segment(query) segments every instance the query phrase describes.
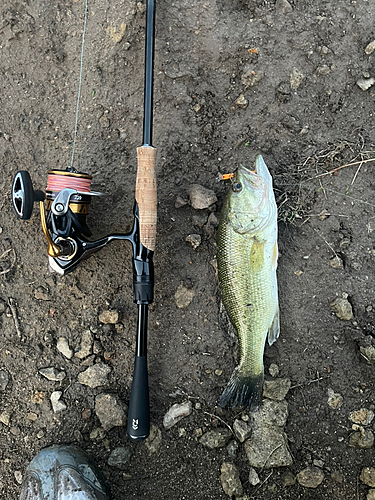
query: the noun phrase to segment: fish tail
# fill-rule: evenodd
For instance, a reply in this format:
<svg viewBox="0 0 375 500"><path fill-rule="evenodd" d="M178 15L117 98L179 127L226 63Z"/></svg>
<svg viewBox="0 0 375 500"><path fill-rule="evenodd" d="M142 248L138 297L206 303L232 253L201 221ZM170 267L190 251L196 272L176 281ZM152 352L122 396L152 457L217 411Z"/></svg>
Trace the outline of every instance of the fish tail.
<svg viewBox="0 0 375 500"><path fill-rule="evenodd" d="M220 398L220 405L222 408L229 407L233 408L238 406L247 407L254 412L259 407L262 397L262 391L264 379L264 374L263 370L259 375L241 373L239 367L236 367L232 374L230 379Z"/></svg>

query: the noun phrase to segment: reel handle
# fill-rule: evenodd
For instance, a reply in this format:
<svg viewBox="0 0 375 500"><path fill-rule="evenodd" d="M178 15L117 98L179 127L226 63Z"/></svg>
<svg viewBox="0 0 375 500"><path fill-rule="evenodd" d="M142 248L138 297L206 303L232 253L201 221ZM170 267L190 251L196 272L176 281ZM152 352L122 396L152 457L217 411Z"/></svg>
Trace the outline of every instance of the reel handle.
<svg viewBox="0 0 375 500"><path fill-rule="evenodd" d="M12 203L17 216L19 219L28 220L31 218L34 202L39 201L44 201L45 197L45 192L38 190L34 191L32 181L28 171L18 171L14 178L12 186Z"/></svg>
<svg viewBox="0 0 375 500"><path fill-rule="evenodd" d="M157 149L151 146L142 146L137 148L138 167L137 172L135 198L137 202L139 210L140 240L143 246L152 251L155 251L156 235L157 213L157 201L156 178L155 170Z"/></svg>

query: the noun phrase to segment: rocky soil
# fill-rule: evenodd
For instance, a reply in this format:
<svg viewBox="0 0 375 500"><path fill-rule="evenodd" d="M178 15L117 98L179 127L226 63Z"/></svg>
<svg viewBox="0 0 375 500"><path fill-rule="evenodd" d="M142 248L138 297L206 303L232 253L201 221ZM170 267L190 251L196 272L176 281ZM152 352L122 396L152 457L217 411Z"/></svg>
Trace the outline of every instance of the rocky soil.
<svg viewBox="0 0 375 500"><path fill-rule="evenodd" d="M135 344L136 308L132 301L131 255L127 244L117 242L88 259L72 274L59 278L48 272L46 247L36 208L30 222L17 221L10 203L11 180L18 169L29 169L36 189L45 189L48 169L67 167L71 159L85 1L4 0L0 6L0 284L0 498L17 499L26 465L41 448L54 443L74 443L86 450L98 464L110 483L114 498L154 499L370 499L375 498L374 431L375 296L374 291L375 234L374 187L375 5L369 0L271 0L157 1L154 144L158 149L158 241L155 255L156 275L155 302L149 313L149 362L152 433L145 443L131 444L125 432ZM227 186L217 181L218 173L232 172L239 163L251 164L259 152L263 155L273 177L279 212L279 289L282 327L279 341L265 352L266 383L262 407L254 416L240 410L222 411L216 403L237 361L237 341L221 307L215 268L215 231ZM93 175L93 188L108 194L91 205L88 221L95 238L111 232L128 231L131 225L136 169L136 147L142 144L143 78L145 3L128 0L89 0L75 168Z"/></svg>

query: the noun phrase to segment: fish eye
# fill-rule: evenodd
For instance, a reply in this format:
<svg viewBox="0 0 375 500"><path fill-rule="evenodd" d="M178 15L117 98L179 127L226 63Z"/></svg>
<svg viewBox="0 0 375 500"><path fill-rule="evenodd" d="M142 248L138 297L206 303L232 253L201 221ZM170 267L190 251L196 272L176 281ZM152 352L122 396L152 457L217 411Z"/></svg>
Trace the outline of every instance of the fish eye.
<svg viewBox="0 0 375 500"><path fill-rule="evenodd" d="M240 192L242 189L242 184L238 182L232 185L232 190L235 192Z"/></svg>

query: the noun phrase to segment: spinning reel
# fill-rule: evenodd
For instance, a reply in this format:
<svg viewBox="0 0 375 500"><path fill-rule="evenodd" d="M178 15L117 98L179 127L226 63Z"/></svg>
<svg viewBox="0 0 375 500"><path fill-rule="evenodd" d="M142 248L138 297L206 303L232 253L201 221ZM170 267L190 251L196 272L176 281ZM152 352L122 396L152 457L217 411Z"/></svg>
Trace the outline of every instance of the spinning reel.
<svg viewBox="0 0 375 500"><path fill-rule="evenodd" d="M91 176L87 174L69 170L50 170L48 174L48 180L45 192L33 189L32 181L30 175L27 171L20 171L15 175L12 188L12 200L16 214L20 219L27 220L31 218L34 202L39 202L42 227L48 245L49 267L51 272L63 275L71 271L82 261L114 240L127 240L132 243L133 251L134 300L139 304L148 304L152 302L153 274L152 252L141 243L139 235L139 213L137 201L134 208L134 223L131 232L126 234L111 234L94 241L87 240L92 234L86 223L88 211L92 196L102 196L102 194L91 190Z"/></svg>

